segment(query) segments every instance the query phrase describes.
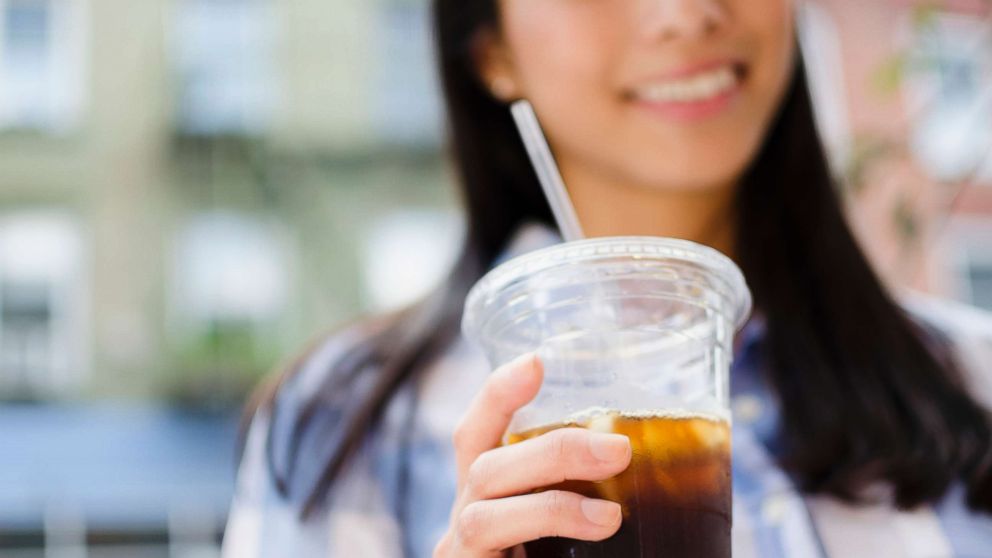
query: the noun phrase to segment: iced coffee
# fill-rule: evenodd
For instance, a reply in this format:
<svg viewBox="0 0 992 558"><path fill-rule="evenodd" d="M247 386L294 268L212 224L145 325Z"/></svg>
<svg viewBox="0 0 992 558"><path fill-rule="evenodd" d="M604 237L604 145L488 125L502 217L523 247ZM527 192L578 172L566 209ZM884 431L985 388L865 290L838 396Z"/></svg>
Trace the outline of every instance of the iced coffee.
<svg viewBox="0 0 992 558"><path fill-rule="evenodd" d="M640 556L675 558L724 558L730 555L731 500L730 451L730 431L727 422L719 418L686 412L657 412L625 413L603 410L591 410L558 424L541 427L508 436L507 443L516 443L562 427L588 428L600 432L622 434L630 438L633 454L630 466L618 476L601 482L569 481L550 488L571 491L590 497L614 501L622 504L623 522L618 532L606 541L593 543L563 538L546 538L525 545L528 558L586 558Z"/></svg>
<svg viewBox="0 0 992 558"><path fill-rule="evenodd" d="M494 368L530 351L538 355L544 367L544 381L535 399L514 414L505 441L513 444L565 426L627 435L634 451L629 469L603 482L567 482L554 488L621 503L623 522L617 533L606 541L586 542L561 538L546 538L526 544L528 558L726 558L730 557L731 505L729 404L729 377L734 335L750 313L750 295L740 270L729 258L710 248L680 240L649 237L593 238L539 250L504 263L482 278L467 297L463 326L466 336L480 345Z"/></svg>

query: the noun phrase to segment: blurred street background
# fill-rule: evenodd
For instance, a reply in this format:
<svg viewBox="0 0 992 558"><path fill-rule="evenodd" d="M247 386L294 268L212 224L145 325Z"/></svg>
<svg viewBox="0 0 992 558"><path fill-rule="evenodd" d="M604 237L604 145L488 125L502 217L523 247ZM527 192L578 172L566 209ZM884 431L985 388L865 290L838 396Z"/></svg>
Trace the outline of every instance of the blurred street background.
<svg viewBox="0 0 992 558"><path fill-rule="evenodd" d="M246 396L257 382L313 337L351 318L410 302L430 287L450 264L462 229L444 155L442 114L432 65L427 0L0 0L0 558L216 558L233 483L238 414ZM894 287L918 289L992 309L992 5L989 1L809 0L801 10L802 47L811 72L820 123L858 233L880 271Z"/></svg>

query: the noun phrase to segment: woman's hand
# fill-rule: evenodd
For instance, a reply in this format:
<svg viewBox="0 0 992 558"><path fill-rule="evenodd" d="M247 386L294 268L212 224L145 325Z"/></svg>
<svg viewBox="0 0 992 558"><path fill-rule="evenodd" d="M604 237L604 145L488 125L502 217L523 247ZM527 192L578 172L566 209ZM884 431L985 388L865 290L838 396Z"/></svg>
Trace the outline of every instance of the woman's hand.
<svg viewBox="0 0 992 558"><path fill-rule="evenodd" d="M458 472L458 490L447 532L434 550L435 558L460 558L503 557L523 543L543 537L558 536L591 541L606 539L618 530L621 520L621 505L610 501L587 498L575 493L557 490L533 491L569 480L595 481L609 479L626 469L631 459L630 441L623 435L598 433L576 428L561 428L510 446L500 447L501 440L514 412L535 397L542 383L543 369L536 356L526 355L496 370L474 400L455 432L454 439Z"/></svg>

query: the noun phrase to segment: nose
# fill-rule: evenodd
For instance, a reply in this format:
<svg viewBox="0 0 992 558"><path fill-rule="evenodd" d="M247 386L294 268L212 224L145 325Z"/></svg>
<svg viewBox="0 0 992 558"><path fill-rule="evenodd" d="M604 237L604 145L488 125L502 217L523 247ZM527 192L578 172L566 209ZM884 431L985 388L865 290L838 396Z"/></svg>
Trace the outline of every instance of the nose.
<svg viewBox="0 0 992 558"><path fill-rule="evenodd" d="M646 38L654 40L671 40L679 38L699 38L714 34L726 25L729 19L729 14L723 0L639 0L642 7L640 20Z"/></svg>

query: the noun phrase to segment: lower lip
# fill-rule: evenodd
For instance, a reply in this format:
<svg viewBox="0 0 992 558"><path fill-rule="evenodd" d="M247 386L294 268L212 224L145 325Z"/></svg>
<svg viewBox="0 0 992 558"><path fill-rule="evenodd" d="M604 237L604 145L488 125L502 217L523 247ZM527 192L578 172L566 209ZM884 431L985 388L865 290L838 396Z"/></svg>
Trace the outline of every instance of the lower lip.
<svg viewBox="0 0 992 558"><path fill-rule="evenodd" d="M684 122L694 122L710 118L722 112L730 106L740 93L740 84L716 96L706 99L695 101L649 101L637 98L633 102L636 106L675 121Z"/></svg>

